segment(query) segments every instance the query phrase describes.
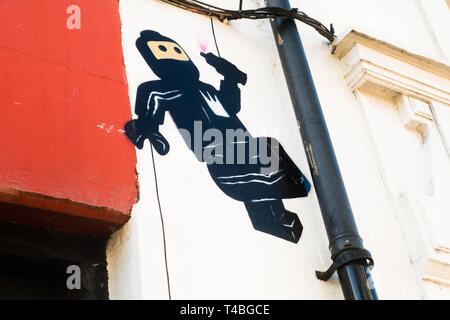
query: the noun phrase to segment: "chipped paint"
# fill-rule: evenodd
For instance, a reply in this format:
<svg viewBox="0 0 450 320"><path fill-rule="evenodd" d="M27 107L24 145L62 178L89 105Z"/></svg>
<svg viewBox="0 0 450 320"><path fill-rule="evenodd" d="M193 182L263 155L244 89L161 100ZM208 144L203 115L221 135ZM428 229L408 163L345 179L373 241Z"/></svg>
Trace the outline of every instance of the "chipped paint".
<svg viewBox="0 0 450 320"><path fill-rule="evenodd" d="M309 164L310 164L310 168L312 168L312 171L313 175L318 176L319 174L319 173L316 161L315 161L312 145L308 143L306 146L306 152Z"/></svg>
<svg viewBox="0 0 450 320"><path fill-rule="evenodd" d="M284 42L284 41L279 33L277 33L277 42L279 46L282 46Z"/></svg>

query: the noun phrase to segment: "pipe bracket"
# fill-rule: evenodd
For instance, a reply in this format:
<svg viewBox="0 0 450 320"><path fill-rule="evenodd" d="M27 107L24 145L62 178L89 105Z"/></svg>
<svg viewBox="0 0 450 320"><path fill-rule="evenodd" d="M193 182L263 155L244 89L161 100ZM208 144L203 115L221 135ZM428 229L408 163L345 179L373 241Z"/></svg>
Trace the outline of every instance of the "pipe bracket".
<svg viewBox="0 0 450 320"><path fill-rule="evenodd" d="M369 251L365 249L359 248L345 248L336 254L334 258L331 266L324 272L316 271L316 277L321 280L326 281L333 275L336 270L343 266L352 262L357 261L362 265L367 266L371 269L373 267L374 263L373 259Z"/></svg>

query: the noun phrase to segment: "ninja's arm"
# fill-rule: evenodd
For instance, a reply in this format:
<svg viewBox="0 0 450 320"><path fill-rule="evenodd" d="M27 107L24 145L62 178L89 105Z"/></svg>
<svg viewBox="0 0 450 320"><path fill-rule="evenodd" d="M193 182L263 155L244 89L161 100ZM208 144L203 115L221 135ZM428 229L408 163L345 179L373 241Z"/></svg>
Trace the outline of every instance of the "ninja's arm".
<svg viewBox="0 0 450 320"><path fill-rule="evenodd" d="M225 106L228 112L232 114L236 114L240 111L241 103L241 96L240 91L238 84L245 85L247 80L247 75L241 71L234 65L225 59L220 57L218 57L211 53L206 54L202 53L200 54L205 58L206 62L215 68L218 73L222 74L224 78L221 82L219 94L219 99Z"/></svg>
<svg viewBox="0 0 450 320"><path fill-rule="evenodd" d="M151 82L142 84L138 87L135 108L135 112L139 118L128 122L125 127L125 131L129 139L140 149L143 147L144 140L148 138L157 152L163 155L167 154L169 150L169 144L162 134L159 131L159 127L164 121L164 114L166 110L164 106L164 101L177 97L176 91L165 91L161 90Z"/></svg>
<svg viewBox="0 0 450 320"><path fill-rule="evenodd" d="M218 93L219 99L224 105L228 113L232 114L236 114L240 111L241 107L241 93L237 83L226 79L220 81L220 89Z"/></svg>

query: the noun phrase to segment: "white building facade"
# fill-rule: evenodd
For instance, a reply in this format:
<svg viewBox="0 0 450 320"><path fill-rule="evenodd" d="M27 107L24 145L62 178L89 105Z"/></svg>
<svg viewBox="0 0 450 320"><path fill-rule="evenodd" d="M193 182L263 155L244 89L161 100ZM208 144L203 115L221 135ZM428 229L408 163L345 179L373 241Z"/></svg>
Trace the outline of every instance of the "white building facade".
<svg viewBox="0 0 450 320"><path fill-rule="evenodd" d="M379 299L450 299L450 61L450 12L448 0L367 0L363 1L291 0L291 4L328 26L332 22L338 36L331 44L310 27L299 22L297 24L359 231L375 262L371 273ZM142 150L136 149L139 199L133 208L130 221L110 238L107 249L110 299L343 299L337 274L325 283L315 277L315 270L326 270L332 262L320 210L313 185L307 197L283 200L285 208L299 216L304 228L299 242L295 244L255 230L242 203L226 196L213 182L204 163L199 162L186 146L171 117L167 114L160 130L170 143L170 152L164 156L152 151L147 140ZM200 55L201 51L218 53L247 74L247 83L241 88L241 109L238 116L253 135L275 137L312 184L311 176L271 29L269 20L240 20L223 23L214 19L214 36L210 18L180 9L157 0L122 0L120 4L123 49L131 106L134 114L137 88L143 82L158 79L137 50L135 43L142 30L153 30L176 41L181 46L200 71L200 80L219 89L221 77ZM240 1L207 0L211 4L236 10ZM243 9L266 6L262 0L246 0Z"/></svg>

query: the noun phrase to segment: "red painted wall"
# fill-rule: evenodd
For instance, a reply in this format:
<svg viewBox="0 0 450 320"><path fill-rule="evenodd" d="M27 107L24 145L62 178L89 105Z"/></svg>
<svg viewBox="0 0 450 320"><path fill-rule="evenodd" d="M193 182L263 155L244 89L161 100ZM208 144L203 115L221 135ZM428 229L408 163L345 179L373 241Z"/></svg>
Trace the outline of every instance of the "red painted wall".
<svg viewBox="0 0 450 320"><path fill-rule="evenodd" d="M99 221L115 222L118 226L126 221L137 196L135 165L136 161L134 146L128 142L121 129L131 115L121 42L120 21L117 0L0 0L0 108L1 112L0 141L0 192L0 201L8 202L62 212L73 217L78 215ZM69 30L66 26L67 17L66 8L72 4L78 5L81 10L81 29ZM71 227L59 223L55 228L66 229ZM43 205L41 197L54 202ZM11 220L12 213L6 219ZM67 208L72 203L73 209Z"/></svg>

